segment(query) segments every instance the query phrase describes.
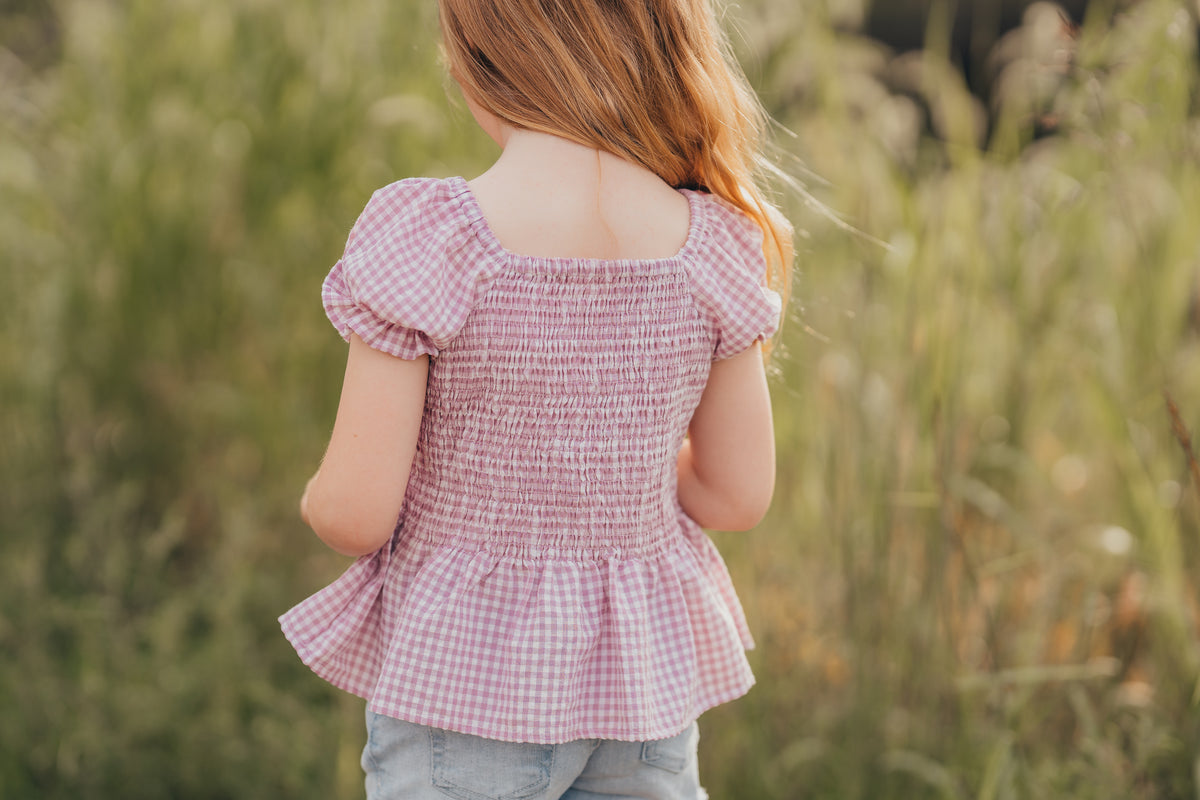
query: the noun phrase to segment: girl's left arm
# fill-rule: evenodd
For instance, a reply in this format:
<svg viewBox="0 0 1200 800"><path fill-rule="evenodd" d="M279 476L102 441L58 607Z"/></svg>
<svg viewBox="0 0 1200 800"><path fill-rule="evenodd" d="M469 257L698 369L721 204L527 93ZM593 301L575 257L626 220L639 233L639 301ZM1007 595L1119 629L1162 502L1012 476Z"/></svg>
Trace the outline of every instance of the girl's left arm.
<svg viewBox="0 0 1200 800"><path fill-rule="evenodd" d="M355 335L351 335L345 378L331 440L319 470L309 482L300 503L301 517L329 547L344 555L359 556L375 552L389 540L397 522L415 452L423 412L429 360L427 355L414 360L403 360L371 348Z"/></svg>

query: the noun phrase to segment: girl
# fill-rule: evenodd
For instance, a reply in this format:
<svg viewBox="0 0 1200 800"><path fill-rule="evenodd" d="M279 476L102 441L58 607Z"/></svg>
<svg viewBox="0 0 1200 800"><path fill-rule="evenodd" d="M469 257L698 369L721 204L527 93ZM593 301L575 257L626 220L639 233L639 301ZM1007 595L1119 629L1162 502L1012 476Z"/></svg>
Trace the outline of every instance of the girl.
<svg viewBox="0 0 1200 800"><path fill-rule="evenodd" d="M368 741L362 759L370 798L698 798L695 720L705 709L744 694L753 682L743 651L752 642L721 557L700 528L753 528L770 504L774 475L772 422L761 347L777 327L790 252L789 230L752 181L761 127L760 109L730 61L708 0L440 0L445 57L475 119L503 150L494 166L474 181L413 179L390 185L373 195L322 289L326 312L351 349L329 450L301 500L301 516L331 548L359 558L340 579L281 617L283 629L305 663L331 683L367 699Z"/></svg>

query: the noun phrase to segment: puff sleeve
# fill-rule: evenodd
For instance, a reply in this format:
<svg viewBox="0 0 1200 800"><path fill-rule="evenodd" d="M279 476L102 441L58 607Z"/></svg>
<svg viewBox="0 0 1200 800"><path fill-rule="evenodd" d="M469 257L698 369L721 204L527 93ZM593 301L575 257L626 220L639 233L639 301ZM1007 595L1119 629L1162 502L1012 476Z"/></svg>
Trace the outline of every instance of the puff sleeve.
<svg viewBox="0 0 1200 800"><path fill-rule="evenodd" d="M487 279L481 266L483 260L471 251L474 240L456 200L443 181L410 178L377 190L352 229L343 255L328 274L321 291L327 317L345 340L354 332L370 347L403 359L415 359L424 354L436 357L454 338L463 325Z"/></svg>
<svg viewBox="0 0 1200 800"><path fill-rule="evenodd" d="M710 244L706 255L693 269L692 276L696 301L708 317L713 344L713 361L721 360L739 354L755 343L769 339L778 329L782 308L781 296L766 286L762 230L755 222L739 211L715 198L710 198L706 214L706 226Z"/></svg>

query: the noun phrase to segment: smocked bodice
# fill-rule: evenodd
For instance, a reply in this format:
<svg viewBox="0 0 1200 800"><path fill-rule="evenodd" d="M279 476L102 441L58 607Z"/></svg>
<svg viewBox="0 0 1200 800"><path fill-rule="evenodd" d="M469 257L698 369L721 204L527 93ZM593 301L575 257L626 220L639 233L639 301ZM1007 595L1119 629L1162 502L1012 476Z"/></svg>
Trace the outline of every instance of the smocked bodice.
<svg viewBox="0 0 1200 800"><path fill-rule="evenodd" d="M533 557L633 555L659 549L676 534L675 461L692 411L707 381L710 342L705 324L692 303L686 274L674 264L634 270L583 264L573 269L523 267L498 274L453 343L441 352L430 370L425 414L403 517L413 536Z"/></svg>

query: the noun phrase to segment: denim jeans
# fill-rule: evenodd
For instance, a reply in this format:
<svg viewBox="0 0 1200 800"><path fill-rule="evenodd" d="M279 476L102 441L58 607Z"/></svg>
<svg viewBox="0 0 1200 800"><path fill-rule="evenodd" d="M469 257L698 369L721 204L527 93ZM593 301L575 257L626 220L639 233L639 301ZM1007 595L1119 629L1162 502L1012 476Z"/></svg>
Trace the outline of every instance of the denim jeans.
<svg viewBox="0 0 1200 800"><path fill-rule="evenodd" d="M368 800L573 800L599 800L603 798L636 798L640 800L704 800L708 797L699 784L697 764L698 731L695 722L676 737L644 743L591 739L548 745L505 742L423 726L376 714L367 710L368 739L362 758Z"/></svg>

